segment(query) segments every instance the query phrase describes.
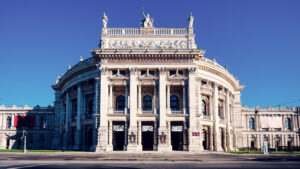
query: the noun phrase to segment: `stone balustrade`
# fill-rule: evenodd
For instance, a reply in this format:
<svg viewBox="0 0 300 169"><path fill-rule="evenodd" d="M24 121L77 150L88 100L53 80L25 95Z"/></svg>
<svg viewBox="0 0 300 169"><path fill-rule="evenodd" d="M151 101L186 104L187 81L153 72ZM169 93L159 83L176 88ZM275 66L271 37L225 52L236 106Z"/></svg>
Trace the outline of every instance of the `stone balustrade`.
<svg viewBox="0 0 300 169"><path fill-rule="evenodd" d="M157 35L188 35L189 33L188 28L147 28L149 29L141 28L106 28L105 30L104 28L103 34L114 35L142 35L146 34Z"/></svg>

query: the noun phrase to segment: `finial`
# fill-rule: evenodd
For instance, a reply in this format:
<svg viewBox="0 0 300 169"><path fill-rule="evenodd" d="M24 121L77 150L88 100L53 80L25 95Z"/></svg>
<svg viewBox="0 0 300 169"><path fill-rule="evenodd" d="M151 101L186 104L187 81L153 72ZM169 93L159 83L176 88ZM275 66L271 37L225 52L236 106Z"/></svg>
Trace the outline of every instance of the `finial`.
<svg viewBox="0 0 300 169"><path fill-rule="evenodd" d="M80 57L80 62L84 61L83 60L83 57L81 55Z"/></svg>
<svg viewBox="0 0 300 169"><path fill-rule="evenodd" d="M70 64L69 66L68 64L68 70L72 69L71 68Z"/></svg>
<svg viewBox="0 0 300 169"><path fill-rule="evenodd" d="M212 60L215 62L216 60L216 56L214 56Z"/></svg>
<svg viewBox="0 0 300 169"><path fill-rule="evenodd" d="M227 65L226 65L223 67L227 70L228 70L227 67Z"/></svg>

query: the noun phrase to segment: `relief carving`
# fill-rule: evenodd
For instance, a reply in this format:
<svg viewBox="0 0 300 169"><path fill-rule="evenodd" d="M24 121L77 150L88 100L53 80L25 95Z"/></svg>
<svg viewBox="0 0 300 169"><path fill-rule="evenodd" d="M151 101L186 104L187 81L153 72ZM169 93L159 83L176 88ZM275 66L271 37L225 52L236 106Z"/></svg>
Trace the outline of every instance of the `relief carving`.
<svg viewBox="0 0 300 169"><path fill-rule="evenodd" d="M187 48L187 41L185 40L167 40L163 41L163 40L158 41L150 40L110 40L108 44L108 48L155 48L164 49L168 49L181 48L179 49Z"/></svg>

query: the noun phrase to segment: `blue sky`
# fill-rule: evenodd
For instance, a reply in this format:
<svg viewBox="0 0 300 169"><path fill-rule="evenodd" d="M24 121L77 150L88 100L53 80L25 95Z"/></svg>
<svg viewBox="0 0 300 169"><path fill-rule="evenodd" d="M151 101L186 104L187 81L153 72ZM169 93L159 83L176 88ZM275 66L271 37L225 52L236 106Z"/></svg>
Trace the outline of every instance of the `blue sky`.
<svg viewBox="0 0 300 169"><path fill-rule="evenodd" d="M19 106L27 104L31 106L39 105L43 106L52 105L54 100L54 92L50 86L55 83L57 77L67 71L67 66L77 64L81 55L85 58L91 57L90 50L98 47L102 25L101 18L105 11L109 19L107 27L140 27L139 23L143 18L141 10L143 6L145 11L155 18L154 27L186 27L188 15L191 11L195 17L194 26L196 37L196 42L199 48L206 50L206 57L211 58L215 55L217 61L222 65L227 65L230 72L239 79L241 84L247 86L242 92L242 104L251 107L258 105L265 107L270 105L274 106L298 100L300 99L300 80L299 76L300 70L300 1L294 0L194 0L179 1L139 0L131 1L113 0L0 0L0 105L4 104L8 106L15 104ZM300 106L300 102L294 102L285 106Z"/></svg>

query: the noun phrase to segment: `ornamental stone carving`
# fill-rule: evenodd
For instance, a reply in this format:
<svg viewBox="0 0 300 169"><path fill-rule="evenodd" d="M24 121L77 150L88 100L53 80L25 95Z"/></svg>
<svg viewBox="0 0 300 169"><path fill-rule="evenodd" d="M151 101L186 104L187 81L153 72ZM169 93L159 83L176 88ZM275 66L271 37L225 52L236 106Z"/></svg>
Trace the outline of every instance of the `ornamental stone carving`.
<svg viewBox="0 0 300 169"><path fill-rule="evenodd" d="M107 75L108 73L108 68L106 67L100 67L101 75Z"/></svg>
<svg viewBox="0 0 300 169"><path fill-rule="evenodd" d="M149 48L168 49L177 49L175 48L182 49L187 48L187 41L185 40L155 40L157 41L153 40L110 40L108 44L108 48L132 48L136 49L145 48Z"/></svg>

